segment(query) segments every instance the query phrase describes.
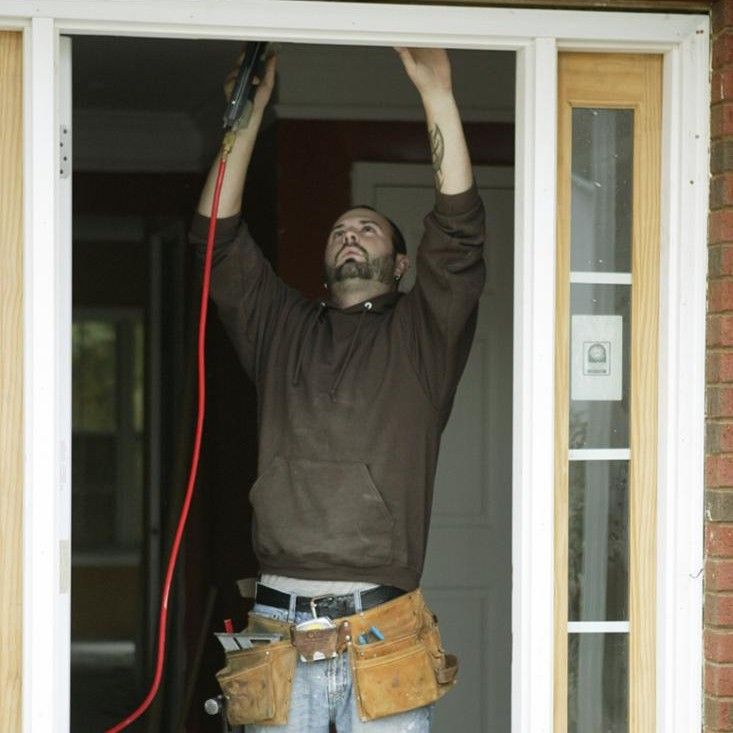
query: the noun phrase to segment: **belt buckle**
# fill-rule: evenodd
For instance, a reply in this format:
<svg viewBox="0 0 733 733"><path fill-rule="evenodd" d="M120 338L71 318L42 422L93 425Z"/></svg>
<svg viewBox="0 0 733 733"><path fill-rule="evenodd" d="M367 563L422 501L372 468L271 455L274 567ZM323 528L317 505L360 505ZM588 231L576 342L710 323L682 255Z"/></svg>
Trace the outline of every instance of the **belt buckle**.
<svg viewBox="0 0 733 733"><path fill-rule="evenodd" d="M336 596L332 594L324 594L317 596L311 597L310 602L310 607L313 618L315 619L319 618L318 614L316 610L316 606L320 601L327 600L334 600Z"/></svg>

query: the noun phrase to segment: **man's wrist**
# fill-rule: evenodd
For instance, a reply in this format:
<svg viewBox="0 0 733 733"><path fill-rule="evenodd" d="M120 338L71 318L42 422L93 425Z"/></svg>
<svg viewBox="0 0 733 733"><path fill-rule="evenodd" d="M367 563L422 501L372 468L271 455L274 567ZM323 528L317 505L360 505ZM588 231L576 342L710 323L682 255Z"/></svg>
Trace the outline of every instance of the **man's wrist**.
<svg viewBox="0 0 733 733"><path fill-rule="evenodd" d="M452 108L456 106L456 102L453 93L451 89L436 88L432 88L421 93L422 102L425 108L436 111L445 108Z"/></svg>

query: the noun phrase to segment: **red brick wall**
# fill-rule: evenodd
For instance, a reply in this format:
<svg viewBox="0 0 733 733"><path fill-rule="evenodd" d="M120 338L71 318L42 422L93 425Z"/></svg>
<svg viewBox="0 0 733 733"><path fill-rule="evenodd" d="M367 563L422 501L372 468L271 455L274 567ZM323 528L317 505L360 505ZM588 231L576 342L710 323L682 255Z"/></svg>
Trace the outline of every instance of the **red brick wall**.
<svg viewBox="0 0 733 733"><path fill-rule="evenodd" d="M709 226L708 310L707 321L706 486L704 648L705 661L704 682L705 698L704 731L733 731L733 0L717 0L713 6L713 34L711 132L711 184Z"/></svg>

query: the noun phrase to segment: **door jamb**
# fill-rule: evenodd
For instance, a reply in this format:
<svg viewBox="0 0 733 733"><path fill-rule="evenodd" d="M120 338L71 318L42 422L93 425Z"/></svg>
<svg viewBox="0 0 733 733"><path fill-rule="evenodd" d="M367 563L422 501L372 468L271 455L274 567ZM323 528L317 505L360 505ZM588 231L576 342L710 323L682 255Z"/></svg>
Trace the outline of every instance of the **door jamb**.
<svg viewBox="0 0 733 733"><path fill-rule="evenodd" d="M265 37L285 41L387 45L397 43L517 51L517 106L515 232L515 309L513 478L513 610L512 731L551 731L552 707L552 572L553 544L551 491L553 468L553 378L552 357L554 340L555 68L557 50L639 51L665 53L662 218L662 288L660 342L660 426L659 479L659 566L658 636L660 729L683 732L701 727L701 684L691 684L690 669L701 672L702 542L707 181L709 19L705 16L465 7L415 6L259 0L237 7L211 0L200 0L181 17L180 3L168 0L152 3L70 0L0 0L0 27L24 30L25 244L25 497L23 731L68 729L70 432L70 360L65 356L70 278L70 242L63 233L62 190L55 175L60 115L56 81L60 33L225 38Z"/></svg>

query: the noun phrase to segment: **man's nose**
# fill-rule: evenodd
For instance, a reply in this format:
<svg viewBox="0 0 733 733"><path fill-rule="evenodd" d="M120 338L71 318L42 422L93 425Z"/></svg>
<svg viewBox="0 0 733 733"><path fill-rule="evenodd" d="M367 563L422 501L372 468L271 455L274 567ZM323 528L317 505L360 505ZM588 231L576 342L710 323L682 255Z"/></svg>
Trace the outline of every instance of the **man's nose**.
<svg viewBox="0 0 733 733"><path fill-rule="evenodd" d="M345 241L351 242L355 242L357 241L357 237L356 232L350 229L349 229L345 231L344 236Z"/></svg>

